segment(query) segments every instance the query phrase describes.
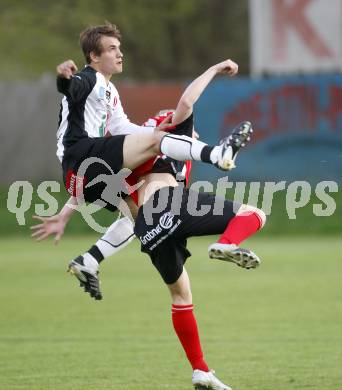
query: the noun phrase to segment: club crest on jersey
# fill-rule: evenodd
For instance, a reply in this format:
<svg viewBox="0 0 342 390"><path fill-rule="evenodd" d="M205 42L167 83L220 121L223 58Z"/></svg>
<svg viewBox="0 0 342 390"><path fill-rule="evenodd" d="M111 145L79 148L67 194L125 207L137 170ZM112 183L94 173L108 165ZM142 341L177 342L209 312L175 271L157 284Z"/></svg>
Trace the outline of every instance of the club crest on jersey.
<svg viewBox="0 0 342 390"><path fill-rule="evenodd" d="M112 93L108 90L106 90L105 97L106 95L106 99L108 103L110 102L111 94Z"/></svg>

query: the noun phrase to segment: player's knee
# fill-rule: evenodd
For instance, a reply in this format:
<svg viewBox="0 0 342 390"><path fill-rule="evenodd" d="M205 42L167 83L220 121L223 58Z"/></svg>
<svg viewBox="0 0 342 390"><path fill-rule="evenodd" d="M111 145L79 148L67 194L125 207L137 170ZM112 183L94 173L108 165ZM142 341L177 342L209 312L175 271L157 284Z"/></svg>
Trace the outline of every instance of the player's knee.
<svg viewBox="0 0 342 390"><path fill-rule="evenodd" d="M243 204L239 209L236 215L240 215L248 213L255 213L258 217L260 221L260 229L263 228L266 222L266 214L260 209L256 207L249 205Z"/></svg>
<svg viewBox="0 0 342 390"><path fill-rule="evenodd" d="M184 284L177 282L172 285L169 285L170 293L171 293L172 303L178 305L185 305L192 304L192 295L191 290L189 286L184 286Z"/></svg>
<svg viewBox="0 0 342 390"><path fill-rule="evenodd" d="M263 228L266 222L266 215L263 210L257 208L255 212L257 213L260 219L261 225L260 224L260 229Z"/></svg>
<svg viewBox="0 0 342 390"><path fill-rule="evenodd" d="M171 294L172 298L172 304L177 305L188 305L192 304L192 295L190 290L185 292L185 291L178 293Z"/></svg>
<svg viewBox="0 0 342 390"><path fill-rule="evenodd" d="M151 135L151 144L150 149L154 151L157 154L161 153L160 152L160 145L162 138L166 134L160 131L154 131Z"/></svg>
<svg viewBox="0 0 342 390"><path fill-rule="evenodd" d="M157 141L157 135L156 137L155 132L149 134L144 137L144 142L146 149L150 150L154 150L156 149Z"/></svg>
<svg viewBox="0 0 342 390"><path fill-rule="evenodd" d="M159 149L160 141L162 137L157 131L154 131L150 133L140 134L131 134L125 137L124 144L124 154L126 153L130 154L134 149L134 151L138 150L139 153L150 152L154 152L155 154L159 154Z"/></svg>

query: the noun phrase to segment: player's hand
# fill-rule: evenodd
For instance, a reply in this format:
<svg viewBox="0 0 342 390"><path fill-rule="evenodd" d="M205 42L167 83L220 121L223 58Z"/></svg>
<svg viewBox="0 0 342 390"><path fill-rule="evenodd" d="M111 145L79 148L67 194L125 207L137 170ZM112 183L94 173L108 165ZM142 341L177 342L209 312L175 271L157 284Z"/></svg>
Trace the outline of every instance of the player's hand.
<svg viewBox="0 0 342 390"><path fill-rule="evenodd" d="M227 74L232 77L233 76L235 76L238 72L238 64L233 61L229 59L218 64L214 65L214 69L215 68L217 73L220 74Z"/></svg>
<svg viewBox="0 0 342 390"><path fill-rule="evenodd" d="M56 67L56 71L58 76L64 78L69 79L76 73L78 69L75 63L71 60L68 60L60 64Z"/></svg>
<svg viewBox="0 0 342 390"><path fill-rule="evenodd" d="M54 241L55 246L59 242L64 232L65 227L66 223L64 219L58 214L51 217L42 217L35 215L32 217L42 222L29 228L34 232L31 235L31 237L36 239L36 241L41 241L51 235L55 234Z"/></svg>
<svg viewBox="0 0 342 390"><path fill-rule="evenodd" d="M170 114L156 127L155 128L156 131L166 131L166 129L170 128L170 127L172 124L172 120L173 114Z"/></svg>

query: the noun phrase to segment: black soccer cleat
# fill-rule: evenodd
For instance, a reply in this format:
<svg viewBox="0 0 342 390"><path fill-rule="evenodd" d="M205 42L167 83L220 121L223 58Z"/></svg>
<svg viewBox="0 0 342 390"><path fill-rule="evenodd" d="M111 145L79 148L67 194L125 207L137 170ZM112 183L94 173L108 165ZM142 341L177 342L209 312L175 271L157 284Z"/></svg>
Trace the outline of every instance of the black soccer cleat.
<svg viewBox="0 0 342 390"><path fill-rule="evenodd" d="M99 271L98 272L99 265L95 259L86 259L82 256L79 256L70 262L68 268L68 272L73 275L78 279L80 283L80 287L83 288L85 292L90 294L90 296L96 300L102 300L102 294L100 290L100 282L98 277Z"/></svg>
<svg viewBox="0 0 342 390"><path fill-rule="evenodd" d="M247 121L244 121L234 128L231 134L220 142L220 148L219 157L217 162L215 165L219 168L223 170L230 170L236 167L235 162L238 152L250 141L253 131L251 123Z"/></svg>

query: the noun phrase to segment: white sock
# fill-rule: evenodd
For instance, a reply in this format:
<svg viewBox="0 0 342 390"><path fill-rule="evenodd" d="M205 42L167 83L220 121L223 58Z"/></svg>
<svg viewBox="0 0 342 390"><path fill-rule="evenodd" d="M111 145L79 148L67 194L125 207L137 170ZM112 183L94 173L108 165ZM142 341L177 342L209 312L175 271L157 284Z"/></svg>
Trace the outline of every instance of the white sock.
<svg viewBox="0 0 342 390"><path fill-rule="evenodd" d="M219 155L219 151L221 150L220 146L215 146L212 150L210 154L210 159L213 164L217 163Z"/></svg>
<svg viewBox="0 0 342 390"><path fill-rule="evenodd" d="M116 253L125 247L133 240L135 236L133 231L134 225L128 217L124 217L116 221L110 226L106 232L95 244L102 254L106 258Z"/></svg>
<svg viewBox="0 0 342 390"><path fill-rule="evenodd" d="M182 161L191 160L202 161L201 157L201 153L204 147L209 146L202 142L184 135L180 136L168 134L161 140L160 149L163 154L176 160Z"/></svg>
<svg viewBox="0 0 342 390"><path fill-rule="evenodd" d="M83 254L83 263L84 265L93 269L97 270L98 268L99 263L98 262L90 253L87 252Z"/></svg>

